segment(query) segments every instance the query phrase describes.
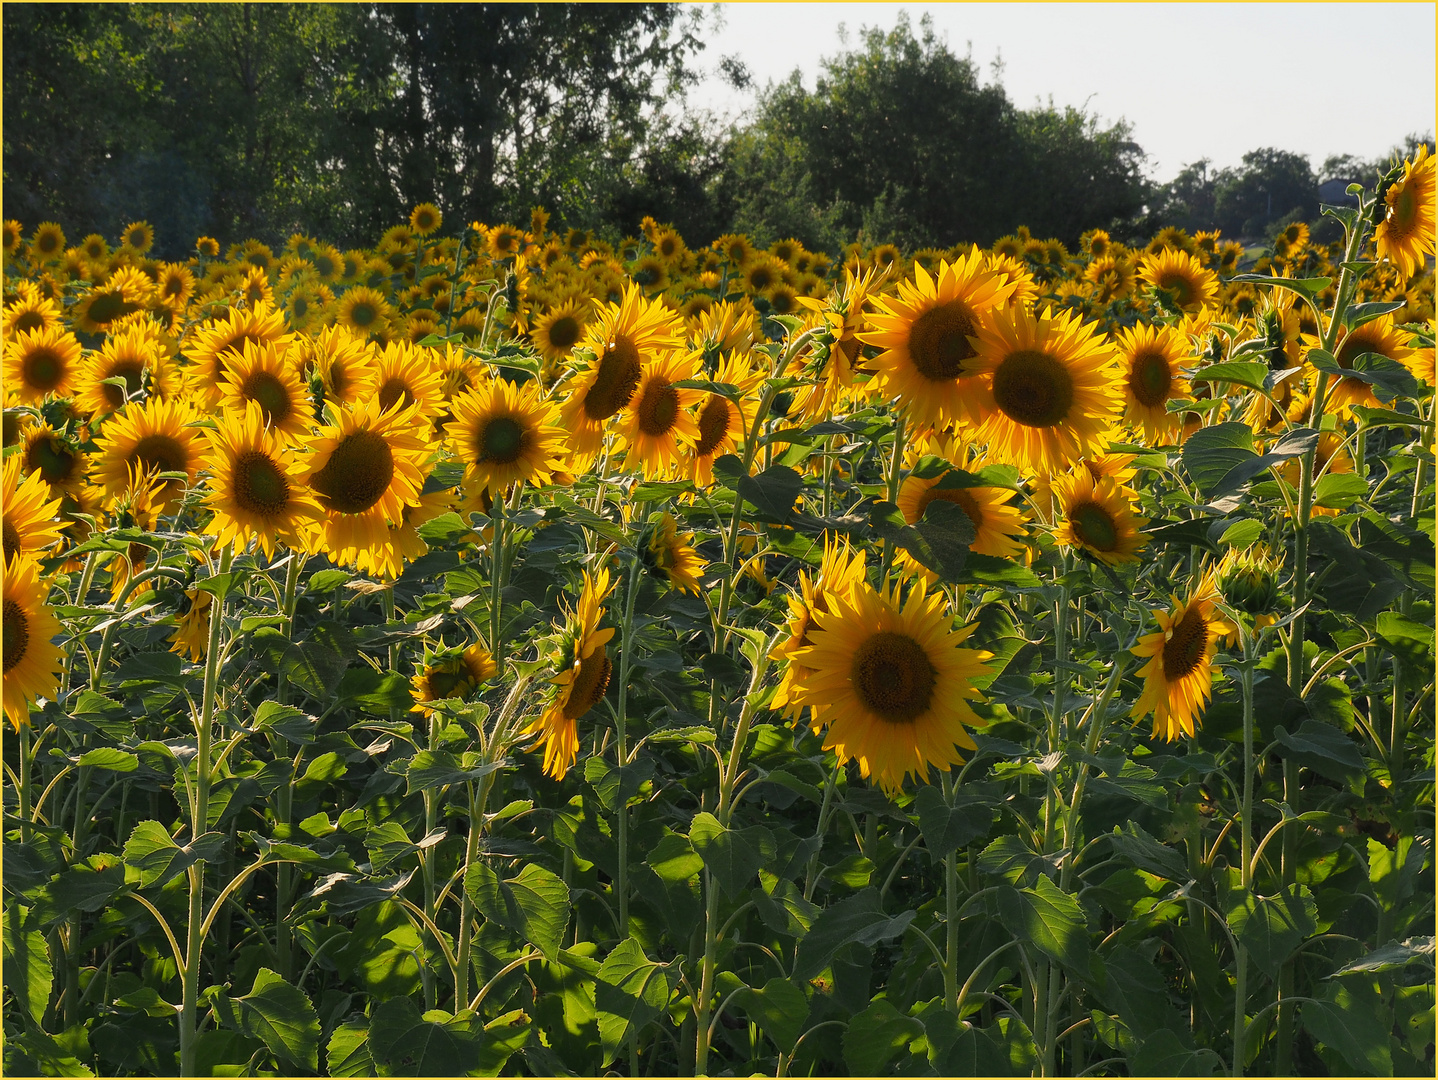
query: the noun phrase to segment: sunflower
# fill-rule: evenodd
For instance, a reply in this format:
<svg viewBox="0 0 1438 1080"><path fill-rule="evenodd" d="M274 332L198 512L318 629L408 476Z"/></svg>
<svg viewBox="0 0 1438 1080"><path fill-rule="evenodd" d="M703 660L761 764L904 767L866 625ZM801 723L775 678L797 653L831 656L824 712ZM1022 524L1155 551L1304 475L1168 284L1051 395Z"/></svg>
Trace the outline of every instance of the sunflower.
<svg viewBox="0 0 1438 1080"><path fill-rule="evenodd" d="M131 485L131 472L184 472L192 485L199 470L199 448L196 431L191 427L200 417L187 401L150 399L141 405L132 404L105 420L97 438L100 454L94 470L94 480L104 488L106 501L113 501ZM166 482L161 495L163 505L159 513L174 513L186 485L184 480L173 479Z"/></svg>
<svg viewBox="0 0 1438 1080"><path fill-rule="evenodd" d="M24 332L5 342L3 353L6 391L13 392L21 403L39 403L49 396L64 397L70 393L80 364L82 346L74 335L57 327Z"/></svg>
<svg viewBox="0 0 1438 1080"><path fill-rule="evenodd" d="M245 414L247 403L253 402L261 408L264 426L292 442L300 442L311 428L313 413L300 373L288 353L270 344L246 343L240 355L231 359L220 383L220 399L216 412L219 417Z"/></svg>
<svg viewBox="0 0 1438 1080"><path fill-rule="evenodd" d="M582 338L588 319L589 305L577 299L572 299L554 307L536 321L530 331L532 342L546 360L557 361L566 358Z"/></svg>
<svg viewBox="0 0 1438 1080"><path fill-rule="evenodd" d="M518 387L501 378L487 380L453 400L453 419L445 429L452 450L465 464L465 485L494 490L506 489L514 483L546 484L554 472L563 468L565 430L556 424L558 417L556 407L543 400L539 386L533 380Z"/></svg>
<svg viewBox="0 0 1438 1080"><path fill-rule="evenodd" d="M454 649L426 656L422 669L411 678L411 695L416 702L411 711L430 716L434 711L427 704L446 699L465 700L480 684L495 676L497 666L491 653L482 644L474 643L462 650Z"/></svg>
<svg viewBox="0 0 1438 1080"><path fill-rule="evenodd" d="M0 579L3 583L3 664L3 705L5 714L16 731L29 722L29 703L37 697L52 695L56 692L63 661L63 652L52 640L62 632L59 622L45 601L49 584L40 578L38 565L30 558L20 558L13 561L6 559L0 569Z"/></svg>
<svg viewBox="0 0 1438 1080"><path fill-rule="evenodd" d="M297 480L311 489L326 515L323 525L324 549L338 562L353 563L361 552L381 546L387 541L390 522L401 521L403 506L417 504L432 451L426 434L430 425L417 404L381 411L377 398L370 398L351 409L332 409L332 422L310 438L310 452Z"/></svg>
<svg viewBox="0 0 1438 1080"><path fill-rule="evenodd" d="M726 454L736 452L752 424L754 411L757 406L753 393L763 381L764 373L751 369L747 353L732 353L723 359L713 378L714 383L734 386L738 391L738 402L717 394L701 391L703 401L696 414L697 437L686 458L687 474L697 487L706 487L714 483L713 462Z"/></svg>
<svg viewBox="0 0 1438 1080"><path fill-rule="evenodd" d="M723 352L748 352L756 342L758 317L749 299L742 298L735 302L721 301L697 315L690 327L690 343L705 356L706 365L712 365Z"/></svg>
<svg viewBox="0 0 1438 1080"><path fill-rule="evenodd" d="M1094 259L1084 270L1083 279L1092 286L1094 299L1100 304L1105 304L1128 297L1132 292L1134 281L1134 271L1130 261L1114 255L1106 255Z"/></svg>
<svg viewBox="0 0 1438 1080"><path fill-rule="evenodd" d="M577 721L604 697L613 668L605 647L615 632L613 628L599 629L598 625L604 614L603 603L611 591L610 576L606 568L593 575L586 571L579 603L567 620L555 658L557 673L551 682L557 688L552 699L541 714L525 731L538 737L532 748L544 745L543 767L546 774L557 780L562 779L576 758L578 750Z"/></svg>
<svg viewBox="0 0 1438 1080"><path fill-rule="evenodd" d="M679 534L676 520L665 511L647 526L640 538L640 553L645 566L655 575L681 591L700 594L700 580L705 564L693 545L695 537L693 533Z"/></svg>
<svg viewBox="0 0 1438 1080"><path fill-rule="evenodd" d="M267 304L261 304L251 309L233 308L211 325L195 330L182 351L195 364L189 373L192 386L196 388L201 406L208 410L218 404L221 396L221 378L230 363L237 359L246 343L269 344L285 350L294 340L294 335L287 330L282 312Z"/></svg>
<svg viewBox="0 0 1438 1080"><path fill-rule="evenodd" d="M942 486L951 473L947 472L933 477L908 476L901 487L896 501L908 524L912 525L921 520L929 504L937 500L951 503L960 507L973 524L976 536L968 548L975 553L1009 559L1019 559L1024 553L1023 538L1027 519L1018 507L1007 505L1017 492L1008 489L984 485L968 486Z"/></svg>
<svg viewBox="0 0 1438 1080"><path fill-rule="evenodd" d="M726 234L713 242L713 248L727 261L735 268L744 268L755 257L756 252L748 238L742 234Z"/></svg>
<svg viewBox="0 0 1438 1080"><path fill-rule="evenodd" d="M443 409L445 399L443 380L430 350L404 340L385 345L376 362L377 397L381 411L395 407L406 408L417 403L423 416L436 417Z"/></svg>
<svg viewBox="0 0 1438 1080"><path fill-rule="evenodd" d="M374 396L378 384L373 346L361 336L356 336L338 324L324 328L302 347L303 353L308 354L311 371L318 376L326 399L350 406Z"/></svg>
<svg viewBox="0 0 1438 1080"><path fill-rule="evenodd" d="M367 286L359 285L347 289L339 299L336 315L337 323L356 335L374 335L384 330L393 314L393 309L381 292Z"/></svg>
<svg viewBox="0 0 1438 1080"><path fill-rule="evenodd" d="M197 589L187 589L185 594L189 602L189 606L185 614L177 621L176 628L169 638L171 645L170 652L186 655L196 664L205 658L208 648L209 624L213 593Z"/></svg>
<svg viewBox="0 0 1438 1080"><path fill-rule="evenodd" d="M405 504L398 521L388 522L388 529L383 541L373 546L360 550L354 561L354 566L362 572L387 580L393 580L401 574L407 562L412 562L429 552L428 545L418 532L419 526L459 506L455 489L444 488L430 493L422 493L415 502ZM477 540L475 533L468 533L465 538Z"/></svg>
<svg viewBox="0 0 1438 1080"><path fill-rule="evenodd" d="M632 467L636 458L647 480L668 476L679 466L682 456L698 443L700 434L697 419L690 410L704 398L705 391L677 388L674 383L697 378L699 374L699 358L697 354L676 349L645 365L630 408L620 427L625 443L625 468Z"/></svg>
<svg viewBox="0 0 1438 1080"><path fill-rule="evenodd" d="M871 362L877 371L874 387L878 393L908 406L910 418L921 426L954 422L978 422L985 413L986 397L981 380L975 378L977 354L974 341L989 314L1010 298L1016 285L984 269L984 257L976 248L955 263L941 262L937 278L916 265L914 282L900 282L897 298L873 298L874 312L868 318L869 332L858 335L859 340L885 350Z"/></svg>
<svg viewBox="0 0 1438 1080"><path fill-rule="evenodd" d="M58 498L52 500L50 487L39 473L30 473L22 480L22 456L16 453L5 461L3 476L3 557L7 564L18 556L33 557L51 548L61 540L62 524L54 519L62 506Z"/></svg>
<svg viewBox="0 0 1438 1080"><path fill-rule="evenodd" d="M130 224L126 227L121 236L121 246L136 254L142 254L148 251L152 247L154 240L154 229L148 222L141 221Z"/></svg>
<svg viewBox="0 0 1438 1080"><path fill-rule="evenodd" d="M861 368L861 342L858 334L864 327L872 293L876 291L883 277L883 272L871 268L858 276L846 267L844 285L835 287L824 300L804 298L798 302L827 321L834 338L826 356L817 352L814 359L823 365L814 374L820 378L817 384L799 391L796 397L795 408L806 421L816 423L828 417L843 394L853 385L855 373Z"/></svg>
<svg viewBox="0 0 1438 1080"><path fill-rule="evenodd" d="M1096 327L1064 314L1046 310L1040 318L1018 308L1000 312L980 328L979 353L972 362L974 374L984 377L981 394L973 395L985 415L976 435L979 442L986 442L991 460L1054 473L1097 448L1102 434L1109 428L1119 401L1111 348L1095 331Z"/></svg>
<svg viewBox="0 0 1438 1080"><path fill-rule="evenodd" d="M841 763L857 758L863 776L877 781L887 793L897 794L910 772L922 782L932 766L945 771L964 760L959 751L977 749L966 728L979 722L968 701L981 696L971 682L989 671L982 662L992 654L959 647L975 627L953 630L942 593L929 594L916 586L902 606L897 589L883 594L863 583L844 593L828 594L824 609L813 611L817 627L809 630L810 645L795 651L792 657L810 671L793 689L793 702L811 709L810 724L815 731L827 726L823 748L835 751Z"/></svg>
<svg viewBox="0 0 1438 1080"><path fill-rule="evenodd" d="M412 211L409 220L410 227L417 236L426 237L437 231L442 225L442 214L434 204L425 202L416 206Z"/></svg>
<svg viewBox="0 0 1438 1080"><path fill-rule="evenodd" d="M1196 311L1214 303L1217 295L1217 276L1186 251L1165 247L1144 259L1138 274L1146 283L1171 295L1176 305L1186 311Z"/></svg>
<svg viewBox="0 0 1438 1080"><path fill-rule="evenodd" d="M668 268L664 260L653 254L647 254L636 260L630 270L631 279L648 293L663 292L669 285Z"/></svg>
<svg viewBox="0 0 1438 1080"><path fill-rule="evenodd" d="M61 226L53 222L44 222L37 227L30 241L31 252L42 262L49 262L61 256L65 249L65 236Z"/></svg>
<svg viewBox="0 0 1438 1080"><path fill-rule="evenodd" d="M1200 580L1186 602L1174 595L1172 612L1156 612L1161 631L1143 637L1132 650L1135 656L1151 658L1140 672L1146 683L1131 713L1136 719L1152 712L1154 719L1154 737L1162 736L1166 741L1174 741L1181 735L1194 735L1199 717L1212 691L1212 663L1220 639L1234 630L1215 610L1217 591L1211 572Z"/></svg>
<svg viewBox="0 0 1438 1080"><path fill-rule="evenodd" d="M1052 490L1063 519L1055 531L1055 538L1059 544L1080 548L1111 567L1137 561L1139 551L1147 545L1147 538L1139 531L1148 521L1134 515L1131 501L1132 493L1109 476L1096 480L1088 468L1081 465L1052 481Z"/></svg>
<svg viewBox="0 0 1438 1080"><path fill-rule="evenodd" d="M1181 426L1181 418L1166 409L1168 401L1189 397L1191 391L1188 381L1181 373L1180 364L1194 359L1186 336L1174 328L1140 323L1131 329L1120 329L1116 335L1119 369L1124 381L1125 405L1122 421L1135 427L1141 427L1146 444L1155 446L1168 444L1176 437Z"/></svg>
<svg viewBox="0 0 1438 1080"><path fill-rule="evenodd" d="M126 266L119 269L107 279L104 285L93 288L74 308L72 315L76 328L88 333L106 333L113 323L146 307L154 292L154 284L144 272L134 267Z"/></svg>
<svg viewBox="0 0 1438 1080"><path fill-rule="evenodd" d="M1009 299L1009 303L1029 306L1039 298L1040 287L1027 267L1017 259L994 253L985 253L985 269L997 275L1002 284L1012 284L1014 289Z"/></svg>
<svg viewBox="0 0 1438 1080"><path fill-rule="evenodd" d="M127 326L108 336L101 348L86 358L77 383L76 408L97 419L124 407L127 401L142 393L148 398L167 400L178 397L182 391L184 375L167 351L164 340L153 324ZM124 387L108 383L108 379L123 379Z"/></svg>
<svg viewBox="0 0 1438 1080"><path fill-rule="evenodd" d="M23 243L23 226L20 221L13 219L5 219L3 223L3 230L0 230L0 236L3 236L3 251L5 256L14 256L19 252Z"/></svg>
<svg viewBox="0 0 1438 1080"><path fill-rule="evenodd" d="M182 311L193 296L196 288L196 280L192 272L185 265L177 263L164 263L156 283L158 298L165 307L177 312Z"/></svg>
<svg viewBox="0 0 1438 1080"><path fill-rule="evenodd" d="M40 290L30 283L24 281L17 283L17 299L5 306L3 316L3 339L8 342L21 333L61 327L61 311L53 300L42 296Z"/></svg>
<svg viewBox="0 0 1438 1080"><path fill-rule="evenodd" d="M630 404L643 376L644 366L662 353L681 346L681 336L675 317L662 303L645 299L638 285L627 285L621 303L606 305L597 322L590 325L580 346L591 350L593 358L585 362L572 379L573 388L561 409L563 424L571 432L573 453L582 460L593 458L601 447L605 430L604 422Z"/></svg>
<svg viewBox="0 0 1438 1080"><path fill-rule="evenodd" d="M1338 342L1335 357L1339 366L1351 370L1354 360L1366 353L1376 353L1401 363L1412 355L1403 335L1394 324L1392 313L1378 317L1350 330L1343 331ZM1345 377L1338 380L1328 399L1328 409L1341 417L1348 415L1354 405L1380 407L1379 399L1374 395L1371 384L1357 378Z"/></svg>
<svg viewBox="0 0 1438 1080"><path fill-rule="evenodd" d="M308 552L314 548L313 533L323 514L315 498L298 479L300 468L292 450L268 420L262 405L252 399L230 403L217 419L215 429L209 434L204 466L211 477L205 502L214 514L203 530L216 537L216 547L232 546L241 553L253 537L268 560L272 559L280 542L293 551Z"/></svg>
<svg viewBox="0 0 1438 1080"><path fill-rule="evenodd" d="M1420 147L1414 159L1404 162L1402 178L1388 189L1385 196L1384 218L1377 227L1375 235L1379 257L1388 259L1407 278L1422 271L1425 257L1435 254L1435 161L1426 144Z"/></svg>
<svg viewBox="0 0 1438 1080"><path fill-rule="evenodd" d="M36 423L22 432L23 449L14 457L22 463L22 470L26 475L37 474L49 485L51 498L56 498L79 489L84 482L88 471L88 456L80 451L73 439L45 423Z"/></svg>

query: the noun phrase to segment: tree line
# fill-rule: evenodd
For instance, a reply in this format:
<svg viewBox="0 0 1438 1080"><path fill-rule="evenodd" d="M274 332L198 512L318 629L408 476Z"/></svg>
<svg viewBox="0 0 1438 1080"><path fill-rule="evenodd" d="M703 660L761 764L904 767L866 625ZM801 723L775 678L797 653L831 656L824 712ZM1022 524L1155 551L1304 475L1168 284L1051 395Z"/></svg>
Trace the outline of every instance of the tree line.
<svg viewBox="0 0 1438 1080"><path fill-rule="evenodd" d="M1167 185L1149 182L1130 128L1070 107L1016 107L1000 84L938 38L926 18L915 28L903 14L893 30L864 29L850 48L826 60L812 92L795 76L759 93L755 108L739 122L721 123L686 98L703 66L705 10L671 4L11 4L4 6L4 198L7 215L30 227L53 218L70 230L114 235L131 220L155 224L158 252L176 258L200 235L280 241L297 231L351 245L367 244L421 201L434 201L452 221L526 221L533 205L547 206L557 223L619 237L649 214L697 240L742 230L762 243L792 235L811 248L836 251L856 239L915 248L992 241L1022 225L1069 243L1095 226L1137 237L1168 223L1254 236L1290 220L1316 220L1319 183L1342 174L1365 180L1378 164L1337 157L1315 170L1303 155L1262 148L1225 171L1197 161ZM748 74L732 57L720 65L741 88Z"/></svg>

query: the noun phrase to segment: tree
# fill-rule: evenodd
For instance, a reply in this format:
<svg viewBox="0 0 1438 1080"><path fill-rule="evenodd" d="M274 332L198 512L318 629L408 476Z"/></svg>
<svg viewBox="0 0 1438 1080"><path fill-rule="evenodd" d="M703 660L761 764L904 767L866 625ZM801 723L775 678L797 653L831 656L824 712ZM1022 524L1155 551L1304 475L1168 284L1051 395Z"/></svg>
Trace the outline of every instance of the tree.
<svg viewBox="0 0 1438 1080"><path fill-rule="evenodd" d="M1216 179L1214 201L1215 222L1224 233L1236 236L1266 236L1280 219L1310 221L1318 215L1317 179L1306 156L1269 147L1244 154L1241 168L1222 171Z"/></svg>

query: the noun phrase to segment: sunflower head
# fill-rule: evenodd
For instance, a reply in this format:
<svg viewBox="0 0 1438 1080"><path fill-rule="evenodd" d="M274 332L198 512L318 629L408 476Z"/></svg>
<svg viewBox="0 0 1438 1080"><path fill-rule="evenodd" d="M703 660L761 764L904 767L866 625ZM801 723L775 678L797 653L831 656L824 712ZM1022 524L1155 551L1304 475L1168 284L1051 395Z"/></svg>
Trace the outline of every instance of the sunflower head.
<svg viewBox="0 0 1438 1080"><path fill-rule="evenodd" d="M1212 573L1199 580L1187 600L1174 599L1173 609L1155 613L1161 630L1140 639L1131 652L1149 661L1140 673L1146 683L1131 713L1135 718L1153 713L1155 736L1172 742L1182 735L1193 735L1212 691L1212 665L1219 643L1235 630L1215 609L1217 590Z"/></svg>
<svg viewBox="0 0 1438 1080"><path fill-rule="evenodd" d="M62 668L63 652L52 640L62 632L59 621L46 603L50 583L40 577L38 564L31 558L21 557L0 563L0 591L3 595L3 644L0 649L3 660L3 706L5 714L16 731L29 722L29 705L35 698L54 694L58 686L58 675Z"/></svg>
<svg viewBox="0 0 1438 1080"><path fill-rule="evenodd" d="M1422 270L1425 257L1435 253L1435 161L1426 144L1421 146L1415 158L1403 163L1401 178L1390 184L1376 208L1381 210L1382 218L1377 227L1375 237L1379 256L1390 260L1406 279Z"/></svg>
<svg viewBox="0 0 1438 1080"><path fill-rule="evenodd" d="M462 649L454 648L427 654L420 669L412 678L411 694L415 701L412 711L430 715L434 710L426 706L437 701L447 699L466 700L480 685L496 675L497 667L492 655L482 644L474 643Z"/></svg>
<svg viewBox="0 0 1438 1080"><path fill-rule="evenodd" d="M705 564L693 545L695 537L693 533L679 533L676 520L665 511L652 520L642 532L639 541L639 548L642 561L649 572L681 591L699 594L701 585L700 580Z"/></svg>
<svg viewBox="0 0 1438 1080"><path fill-rule="evenodd" d="M1226 602L1234 608L1256 616L1271 612L1278 598L1280 563L1268 553L1267 546L1260 543L1246 549L1231 548L1215 570L1218 587Z"/></svg>
<svg viewBox="0 0 1438 1080"><path fill-rule="evenodd" d="M1140 530L1147 520L1136 516L1132 508L1132 492L1127 488L1121 488L1110 475L1096 481L1090 470L1081 464L1069 473L1053 481L1053 491L1063 518L1054 535L1059 543L1076 547L1107 565L1114 566L1136 561L1147 540Z"/></svg>
<svg viewBox="0 0 1438 1080"><path fill-rule="evenodd" d="M442 214L433 203L426 202L418 205L412 210L409 221L410 227L417 236L426 237L434 233L442 226Z"/></svg>

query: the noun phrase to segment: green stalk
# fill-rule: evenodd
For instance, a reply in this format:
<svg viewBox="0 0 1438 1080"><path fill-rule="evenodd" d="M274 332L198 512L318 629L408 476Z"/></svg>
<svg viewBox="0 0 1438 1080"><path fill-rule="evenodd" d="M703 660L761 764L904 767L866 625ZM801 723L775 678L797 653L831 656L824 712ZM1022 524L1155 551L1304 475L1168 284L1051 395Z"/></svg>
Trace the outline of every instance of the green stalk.
<svg viewBox="0 0 1438 1080"><path fill-rule="evenodd" d="M276 871L276 899L275 944L279 974L288 981L293 977L292 932L286 918L289 908L293 882L293 863L281 862ZM285 618L285 632L292 640L294 611L297 600L298 579L304 559L300 552L292 552L287 568L282 603L282 613ZM276 826L291 826L293 798L293 783L281 783L277 791L276 808ZM288 699L289 682L283 671L278 676L277 700L284 704ZM277 760L283 750L283 742L278 736L271 741Z"/></svg>
<svg viewBox="0 0 1438 1080"><path fill-rule="evenodd" d="M1252 890L1253 831L1252 823L1255 764L1254 757L1254 662L1256 658L1255 642L1251 632L1243 627L1244 661L1241 678L1243 705L1244 760L1241 817L1241 885L1246 892ZM1233 1026L1234 1049L1233 1053L1232 1074L1235 1078L1243 1076L1245 1057L1248 952L1239 940L1236 944L1235 1007Z"/></svg>
<svg viewBox="0 0 1438 1080"><path fill-rule="evenodd" d="M903 455L907 432L907 411L901 410L897 412L892 456L886 481L887 491L887 501L892 504L896 504L900 483ZM889 570L894 557L895 545L886 539L881 557L880 580L886 589Z"/></svg>
<svg viewBox="0 0 1438 1080"><path fill-rule="evenodd" d="M454 1013L461 1011L470 1000L469 991L469 974L473 915L473 906L468 890L461 887L460 892L461 913L456 950L456 975ZM465 875L478 856L479 842L482 831L484 809L494 774L489 774L480 780L480 793L477 799L473 782L469 784L470 821L465 854Z"/></svg>
<svg viewBox="0 0 1438 1080"><path fill-rule="evenodd" d="M182 1000L180 1016L180 1067L182 1076L195 1076L196 1041L198 1033L198 983L202 943L204 860L198 860L188 869L189 901L185 963L182 975ZM217 689L224 601L224 594L218 594L212 602L201 711L197 734L196 781L191 809L191 839L196 839L207 830L210 786L210 762L212 727ZM228 545L221 553L217 575L229 573L233 551Z"/></svg>
<svg viewBox="0 0 1438 1080"><path fill-rule="evenodd" d="M945 900L946 942L944 972L945 1002L948 1009L957 1015L959 986L957 976L959 939L958 930L958 888L956 851L949 851L944 858L944 886ZM951 806L954 792L954 784L949 772L942 774L942 786L945 802Z"/></svg>
<svg viewBox="0 0 1438 1080"><path fill-rule="evenodd" d="M490 649L498 664L501 653L500 643L504 538L505 524L505 500L502 492L492 492L492 502L493 536L491 544L492 568L492 589L490 619Z"/></svg>
<svg viewBox="0 0 1438 1080"><path fill-rule="evenodd" d="M20 749L18 803L18 811L20 819L22 842L29 842L31 830L31 783L32 753L31 746L32 732L28 722L21 726L19 731Z"/></svg>
<svg viewBox="0 0 1438 1080"><path fill-rule="evenodd" d="M638 587L640 561L637 552L632 560L626 590L625 605L621 635L620 680L616 713L616 762L619 767L626 766L628 755L627 732L627 702L632 650L634 604ZM617 896L619 933L621 941L628 936L627 802L616 807L618 861L615 889Z"/></svg>

